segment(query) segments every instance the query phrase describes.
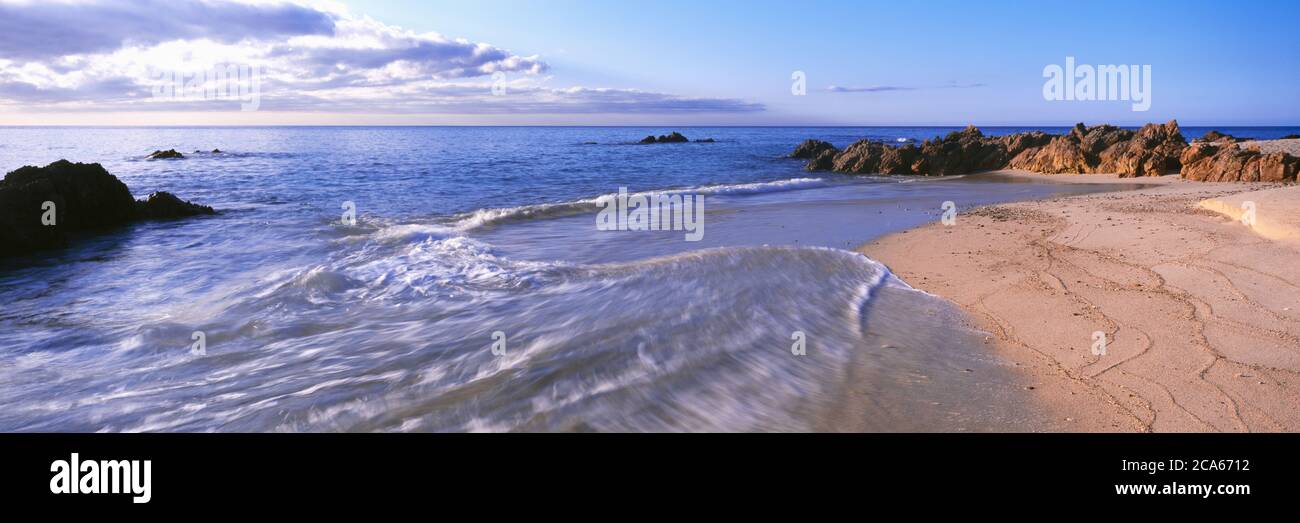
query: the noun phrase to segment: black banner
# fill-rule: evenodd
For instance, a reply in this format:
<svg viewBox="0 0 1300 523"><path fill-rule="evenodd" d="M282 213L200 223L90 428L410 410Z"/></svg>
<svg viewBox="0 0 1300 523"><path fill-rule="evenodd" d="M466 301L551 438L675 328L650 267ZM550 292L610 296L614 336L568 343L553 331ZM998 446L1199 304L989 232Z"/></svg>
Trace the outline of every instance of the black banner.
<svg viewBox="0 0 1300 523"><path fill-rule="evenodd" d="M867 499L882 503L1009 500L1184 507L1256 506L1284 501L1294 494L1299 439L1296 435L872 434L850 435L685 435L507 434L481 435L390 434L0 434L0 457L6 463L1 495L7 505L103 509L126 512L155 512L163 508L270 504L311 508L422 505L430 503L544 503L579 495L641 503L647 495L665 500L716 499L720 489L758 494L767 502L799 504L801 497L815 496L819 503Z"/></svg>

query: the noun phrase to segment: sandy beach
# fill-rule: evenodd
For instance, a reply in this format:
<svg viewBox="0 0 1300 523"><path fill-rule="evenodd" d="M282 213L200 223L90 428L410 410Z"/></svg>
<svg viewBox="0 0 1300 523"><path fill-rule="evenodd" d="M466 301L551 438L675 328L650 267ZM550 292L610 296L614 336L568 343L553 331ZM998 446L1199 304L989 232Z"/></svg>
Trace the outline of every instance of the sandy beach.
<svg viewBox="0 0 1300 523"><path fill-rule="evenodd" d="M1189 182L1173 176L1121 180L1111 175L1044 175L1007 171L999 174L1074 183L1153 183L1140 190L1078 196L961 210L954 225L931 224L865 244L858 250L882 262L914 287L949 299L968 311L976 327L988 332L998 354L1032 382L1024 394L1043 402L1053 431L1222 431L1247 432L1300 430L1300 286L1300 244L1286 239L1300 210L1300 186ZM1257 199L1258 232L1245 225L1230 211ZM1104 355L1095 341L1095 332L1106 333Z"/></svg>

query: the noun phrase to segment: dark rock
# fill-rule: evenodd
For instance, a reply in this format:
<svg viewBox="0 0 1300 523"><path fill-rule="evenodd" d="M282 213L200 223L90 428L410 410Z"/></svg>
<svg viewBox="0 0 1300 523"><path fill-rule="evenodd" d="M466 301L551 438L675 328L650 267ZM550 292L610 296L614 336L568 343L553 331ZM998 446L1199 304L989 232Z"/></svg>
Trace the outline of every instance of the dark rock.
<svg viewBox="0 0 1300 523"><path fill-rule="evenodd" d="M833 168L834 160L838 151L833 148L822 150L816 157L808 161L805 166L805 170L812 171L829 170Z"/></svg>
<svg viewBox="0 0 1300 523"><path fill-rule="evenodd" d="M214 154L220 154L223 152L219 149L213 149L211 152Z"/></svg>
<svg viewBox="0 0 1300 523"><path fill-rule="evenodd" d="M1300 134L1289 134L1284 136L1278 139L1300 139Z"/></svg>
<svg viewBox="0 0 1300 523"><path fill-rule="evenodd" d="M695 142L700 143L714 143L716 140L712 138L706 138L702 139L698 139L694 140Z"/></svg>
<svg viewBox="0 0 1300 523"><path fill-rule="evenodd" d="M808 139L797 146L790 156L791 158L804 159L813 159L819 157L823 151L839 152L832 144L827 142L813 139Z"/></svg>
<svg viewBox="0 0 1300 523"><path fill-rule="evenodd" d="M892 147L883 143L866 140L862 140L851 145L832 159L831 164L833 170L840 172L862 174L914 174L913 166L921 156L921 149L912 144L899 147Z"/></svg>
<svg viewBox="0 0 1300 523"><path fill-rule="evenodd" d="M125 184L105 171L99 164L75 164L61 160L42 168L27 166L8 173L0 184L0 256L16 255L40 249L63 245L70 234L117 226L128 222L134 218L134 202ZM43 220L49 207L45 202L53 203L53 225L46 225Z"/></svg>
<svg viewBox="0 0 1300 523"><path fill-rule="evenodd" d="M980 130L972 125L961 131L955 131L941 139L926 140L920 147L920 157L912 166L912 173L938 176L964 174L1003 168L1007 160L1005 146L1000 138L986 138Z"/></svg>
<svg viewBox="0 0 1300 523"><path fill-rule="evenodd" d="M1217 143L1235 143L1245 141L1245 139L1222 133L1216 130L1212 130L1207 132L1201 137L1196 140L1200 142Z"/></svg>
<svg viewBox="0 0 1300 523"><path fill-rule="evenodd" d="M638 143L642 144L665 143L683 143L691 141L679 132L672 132L671 134L665 135L661 135L656 138L655 136L651 135L644 138Z"/></svg>
<svg viewBox="0 0 1300 523"><path fill-rule="evenodd" d="M173 149L167 150L157 150L150 154L147 158L151 160L162 159L179 159L184 158L183 154Z"/></svg>
<svg viewBox="0 0 1300 523"><path fill-rule="evenodd" d="M888 149L886 145L869 140L861 140L850 145L843 151L835 155L832 162L832 170L843 173L870 174L881 173L879 169L884 152Z"/></svg>
<svg viewBox="0 0 1300 523"><path fill-rule="evenodd" d="M212 209L183 202L165 193L160 193L139 204L133 199L127 186L96 163L84 164L61 160L42 167L27 166L8 173L0 183L0 257L24 254L43 249L63 246L77 236L123 225L141 219L175 217L216 213ZM52 224L46 225L46 216L54 218Z"/></svg>
<svg viewBox="0 0 1300 523"><path fill-rule="evenodd" d="M137 219L174 219L202 215L212 215L217 213L210 207L195 204L181 199L168 192L156 192L151 194L146 198L135 202Z"/></svg>

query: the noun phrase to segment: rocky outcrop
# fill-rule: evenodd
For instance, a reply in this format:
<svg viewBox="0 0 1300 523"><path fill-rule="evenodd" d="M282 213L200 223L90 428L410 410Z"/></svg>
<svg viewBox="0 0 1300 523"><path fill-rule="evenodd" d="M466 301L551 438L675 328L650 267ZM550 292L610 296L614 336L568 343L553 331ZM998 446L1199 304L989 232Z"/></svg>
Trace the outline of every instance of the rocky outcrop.
<svg viewBox="0 0 1300 523"><path fill-rule="evenodd" d="M911 165L911 173L935 175L953 175L997 169L1003 167L1007 159L1005 144L1001 138L986 138L981 131L972 125L961 131L955 131L940 139L925 140L919 148L919 158ZM908 144L897 149L906 149L913 146Z"/></svg>
<svg viewBox="0 0 1300 523"><path fill-rule="evenodd" d="M832 144L820 140L808 139L798 145L789 157L800 159L811 159L815 158L825 151L839 152Z"/></svg>
<svg viewBox="0 0 1300 523"><path fill-rule="evenodd" d="M1103 150L1098 156L1098 161L1089 172L1104 173L1115 173L1122 177L1157 176L1178 173L1181 167L1179 159L1182 152L1187 146L1176 121L1171 121L1163 125L1147 124L1128 140L1117 142Z"/></svg>
<svg viewBox="0 0 1300 523"><path fill-rule="evenodd" d="M839 172L865 174L926 174L935 175L960 174L1002 168L1007 160L1009 150L1018 152L1031 145L1041 145L1046 139L1046 135L1042 133L993 138L985 137L979 129L972 126L964 130L951 133L945 137L926 141L919 146L910 143L899 146L868 140L856 142L840 152L814 141L807 141L795 152L805 156L811 152L817 155L806 165L809 170L829 169Z"/></svg>
<svg viewBox="0 0 1300 523"><path fill-rule="evenodd" d="M146 157L150 160L165 159L179 159L184 158L184 155L174 149L167 150L157 150Z"/></svg>
<svg viewBox="0 0 1300 523"><path fill-rule="evenodd" d="M642 139L639 143L643 144L666 143L683 143L691 141L679 132L675 131L667 135L661 135L657 137L650 135Z"/></svg>
<svg viewBox="0 0 1300 523"><path fill-rule="evenodd" d="M1028 148L1013 158L1007 165L1011 168L1051 174L1078 173L1115 173L1122 177L1154 176L1178 172L1178 157L1186 143L1175 120L1162 125L1150 124L1135 132L1108 125L1088 127L1078 123L1068 134L1052 138L1048 144L1039 148Z"/></svg>
<svg viewBox="0 0 1300 523"><path fill-rule="evenodd" d="M1028 149L1014 157L1008 164L1008 168L1039 172L1047 174L1078 173L1086 172L1088 168L1087 159L1079 143L1064 137L1056 137L1044 146Z"/></svg>
<svg viewBox="0 0 1300 523"><path fill-rule="evenodd" d="M1295 182L1300 168L1300 158L1279 152L1265 154L1260 151L1258 147L1242 148L1238 145L1229 143L1214 143L1196 142L1189 147L1181 154L1182 177L1192 180L1218 182L1236 181L1245 182Z"/></svg>
<svg viewBox="0 0 1300 523"><path fill-rule="evenodd" d="M974 126L923 142L919 147L911 144L899 146L868 140L859 141L840 151L824 141L808 140L797 146L791 157L807 160L806 169L862 174L881 174L954 175L1009 168L1051 174L1113 173L1123 177L1156 176L1179 173L1190 180L1293 181L1298 158L1281 153L1262 154L1259 150L1236 150L1229 135L1207 133L1206 137L1220 141L1213 143L1198 140L1190 148L1175 120L1164 124L1148 124L1135 132L1106 124L1090 127L1078 124L1064 135L1052 135L1036 131L989 138ZM1221 148L1226 143L1234 150Z"/></svg>
<svg viewBox="0 0 1300 523"><path fill-rule="evenodd" d="M139 220L176 218L215 213L214 209L183 201L168 193L154 193L144 200L137 202L123 183L97 163L85 164L61 160L42 167L27 166L8 173L0 183L0 257L24 254L41 249L63 246L76 236L119 226Z"/></svg>
<svg viewBox="0 0 1300 523"><path fill-rule="evenodd" d="M891 174L911 174L913 165L919 157L919 149L914 145L909 145L902 147L892 147L882 143L867 140L863 140L850 145L842 152L830 157L832 168L836 172L861 174L868 173Z"/></svg>

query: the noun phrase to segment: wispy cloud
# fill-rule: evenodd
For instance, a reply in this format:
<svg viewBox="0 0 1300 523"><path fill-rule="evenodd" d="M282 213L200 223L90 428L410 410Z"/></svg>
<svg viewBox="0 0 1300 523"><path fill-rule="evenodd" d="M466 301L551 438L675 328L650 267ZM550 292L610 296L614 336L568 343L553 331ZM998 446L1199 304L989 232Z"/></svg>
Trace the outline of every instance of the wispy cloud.
<svg viewBox="0 0 1300 523"><path fill-rule="evenodd" d="M847 87L830 85L825 91L836 93L871 93L901 91L911 91L931 89L962 89L982 87L987 85L983 83L974 83L960 84L954 83L949 85L921 87L923 86L906 86L888 85L857 87L851 86Z"/></svg>
<svg viewBox="0 0 1300 523"><path fill-rule="evenodd" d="M268 1L154 0L88 2L64 0L46 1L0 0L0 104L32 111L225 111L237 106L237 101L158 100L149 95L163 79L158 71L199 72L236 65L257 67L261 74L261 109L276 111L493 114L514 113L727 113L763 111L764 106L733 99L694 98L629 89L551 86L550 66L537 55L523 55L486 43L432 33L419 33L351 13L341 6ZM486 81L499 73L512 75L502 96Z"/></svg>

